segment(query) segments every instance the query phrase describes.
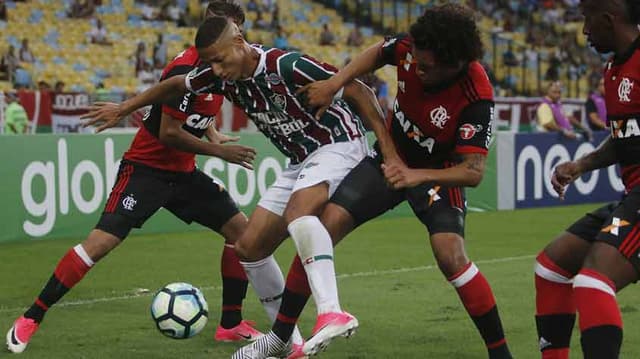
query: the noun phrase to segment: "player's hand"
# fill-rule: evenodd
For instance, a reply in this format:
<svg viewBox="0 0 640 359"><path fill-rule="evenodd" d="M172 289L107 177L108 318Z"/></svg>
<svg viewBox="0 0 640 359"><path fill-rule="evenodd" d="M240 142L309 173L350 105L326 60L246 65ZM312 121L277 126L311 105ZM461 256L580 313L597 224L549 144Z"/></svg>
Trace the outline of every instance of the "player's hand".
<svg viewBox="0 0 640 359"><path fill-rule="evenodd" d="M402 163L396 163L390 164L384 163L386 164L382 164L382 168L385 178L387 182L391 188L396 189L408 188L417 186L420 182L419 177L415 171L407 167Z"/></svg>
<svg viewBox="0 0 640 359"><path fill-rule="evenodd" d="M235 142L239 141L240 137L238 136L230 136L225 134L219 133L218 136L218 140L220 144L224 144L230 142Z"/></svg>
<svg viewBox="0 0 640 359"><path fill-rule="evenodd" d="M240 145L220 145L218 152L216 156L231 163L237 164L245 168L253 170L253 166L252 163L255 159L256 155L256 150L251 147Z"/></svg>
<svg viewBox="0 0 640 359"><path fill-rule="evenodd" d="M559 196L563 201L566 189L566 186L572 182L581 175L581 171L578 164L574 161L562 163L555 167L551 180L552 185L554 189Z"/></svg>
<svg viewBox="0 0 640 359"><path fill-rule="evenodd" d="M297 90L295 95L304 95L306 99L305 105L311 108L317 108L315 115L316 120L319 120L322 115L332 103L335 93L338 91L333 84L331 80L323 80L310 83Z"/></svg>
<svg viewBox="0 0 640 359"><path fill-rule="evenodd" d="M120 104L108 102L96 102L89 108L89 112L79 117L83 120L88 120L82 123L82 127L94 126L100 124L94 132L98 133L106 129L114 127L125 117L122 113Z"/></svg>

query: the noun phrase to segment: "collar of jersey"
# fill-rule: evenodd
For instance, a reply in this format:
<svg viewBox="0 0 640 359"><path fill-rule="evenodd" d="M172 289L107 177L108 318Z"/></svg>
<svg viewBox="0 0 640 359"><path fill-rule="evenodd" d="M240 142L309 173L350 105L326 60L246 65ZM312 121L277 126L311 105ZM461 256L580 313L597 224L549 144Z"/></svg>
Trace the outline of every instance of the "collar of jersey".
<svg viewBox="0 0 640 359"><path fill-rule="evenodd" d="M619 65L625 63L635 52L639 47L640 49L640 36L638 36L634 41L630 47L622 54L619 56L614 56L613 62L615 65Z"/></svg>
<svg viewBox="0 0 640 359"><path fill-rule="evenodd" d="M264 50L261 47L252 45L251 47L259 54L260 58L257 66L252 77L254 78L258 76L261 73L265 71L266 65L266 54Z"/></svg>

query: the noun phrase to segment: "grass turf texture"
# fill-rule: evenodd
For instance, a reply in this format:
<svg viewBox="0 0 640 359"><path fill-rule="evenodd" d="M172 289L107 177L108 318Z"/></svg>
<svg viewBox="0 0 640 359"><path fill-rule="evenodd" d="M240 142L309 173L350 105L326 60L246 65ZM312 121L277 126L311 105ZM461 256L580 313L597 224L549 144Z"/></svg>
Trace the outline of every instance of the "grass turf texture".
<svg viewBox="0 0 640 359"><path fill-rule="evenodd" d="M192 233L133 236L97 265L48 315L26 351L19 358L229 358L239 344L215 343L212 338L218 321L221 298L219 263L222 241L219 236L205 231ZM338 339L320 356L328 358L486 358L485 350L479 335L463 308L454 290L445 280L435 265L423 226L414 218L384 218L366 224L348 237L335 251L342 307L357 316L360 322L360 331L349 341ZM470 214L467 219L467 251L492 285L512 352L516 358L539 358L533 314L534 312L533 264L535 255L552 239L574 220L596 205ZM0 327L3 335L15 319L35 297L50 275L60 257L82 238L0 244ZM210 307L209 323L203 332L192 339L172 340L163 336L156 330L149 313L151 294L136 295L137 288L146 288L154 292L168 282L186 281L202 288ZM618 295L626 330L621 357L640 358L640 318L637 286L630 286ZM244 304L244 318L258 321L260 330L268 330L268 320L251 289ZM292 242L288 241L277 251L277 258L286 273L294 252ZM308 336L315 319L312 300L301 317L302 333ZM572 341L572 359L581 357L577 330ZM0 350L0 358L10 355Z"/></svg>

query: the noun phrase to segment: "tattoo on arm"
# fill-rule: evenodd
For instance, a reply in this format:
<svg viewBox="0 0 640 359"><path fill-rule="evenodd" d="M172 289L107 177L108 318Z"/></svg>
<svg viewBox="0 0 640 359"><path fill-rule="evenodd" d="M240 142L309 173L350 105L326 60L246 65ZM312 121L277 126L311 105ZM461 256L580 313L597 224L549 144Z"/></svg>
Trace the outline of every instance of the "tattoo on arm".
<svg viewBox="0 0 640 359"><path fill-rule="evenodd" d="M484 166L486 157L484 155L478 154L471 154L469 155L468 155L465 161L466 165L466 168L475 172L480 172L481 174L484 170Z"/></svg>

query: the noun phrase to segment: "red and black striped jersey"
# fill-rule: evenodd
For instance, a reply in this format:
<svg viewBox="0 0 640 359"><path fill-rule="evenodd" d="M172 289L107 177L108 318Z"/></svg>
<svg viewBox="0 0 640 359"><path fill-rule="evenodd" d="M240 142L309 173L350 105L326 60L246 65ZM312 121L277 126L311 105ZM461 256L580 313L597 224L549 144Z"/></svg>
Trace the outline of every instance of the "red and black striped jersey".
<svg viewBox="0 0 640 359"><path fill-rule="evenodd" d="M423 84L416 73L416 63L412 54L412 42L408 35L403 34L393 37L387 37L380 49L380 56L385 64L397 66L397 94L389 124L389 129L397 149L408 165L414 168L442 168L447 162L459 160L460 154L471 153L487 154L490 141L494 112L493 91L489 80L481 64L477 61L469 63L459 75L451 81L436 88L425 88Z"/></svg>
<svg viewBox="0 0 640 359"><path fill-rule="evenodd" d="M181 96L176 98L165 104L154 104L143 118L143 124L138 131L129 149L124 155L125 159L144 164L148 166L165 170L183 172L193 171L195 167L195 154L164 145L159 140L159 135L162 112L184 122L182 128L196 137L201 138L213 123L215 116L219 111L223 100L223 96L208 94L198 95L188 92ZM161 81L177 75L184 75L197 67L200 61L195 47L191 47L178 55L166 66L162 74Z"/></svg>
<svg viewBox="0 0 640 359"><path fill-rule="evenodd" d="M604 72L605 100L608 120L610 124L611 135L616 153L617 159L621 167L622 179L626 190L629 191L640 184L640 36L626 54L614 57L606 64Z"/></svg>
<svg viewBox="0 0 640 359"><path fill-rule="evenodd" d="M342 99L336 99L319 120L315 119L313 113L304 107L302 100L294 94L297 89L311 82L328 79L337 71L333 66L318 61L308 56L295 52L289 52L278 49L251 45L260 55L259 63L252 77L246 80L224 81L215 75L209 65L203 64L186 76L186 87L196 94L209 93L221 94L240 107L277 148L294 163L300 163L311 153L323 145L332 143L350 141L363 136L364 129L359 118Z"/></svg>

